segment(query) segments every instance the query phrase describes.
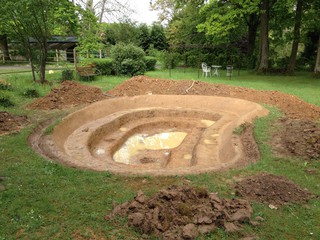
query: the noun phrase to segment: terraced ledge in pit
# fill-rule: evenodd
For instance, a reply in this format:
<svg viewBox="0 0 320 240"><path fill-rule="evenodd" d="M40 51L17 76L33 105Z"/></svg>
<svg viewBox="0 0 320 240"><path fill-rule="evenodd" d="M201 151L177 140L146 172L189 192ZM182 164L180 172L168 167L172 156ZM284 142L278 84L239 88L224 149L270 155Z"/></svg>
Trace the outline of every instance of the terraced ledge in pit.
<svg viewBox="0 0 320 240"><path fill-rule="evenodd" d="M50 151L50 155L62 162L72 166L100 171L109 171L124 174L145 174L166 175L187 174L218 170L238 166L240 162L245 164L239 138L233 134L233 130L245 122L251 122L254 118L267 115L268 111L259 104L239 99L222 97L204 96L144 95L145 96L125 97L100 101L71 114L62 120L60 124L56 126L51 137L51 143L46 146ZM187 136L179 146L172 149L148 150L138 154L130 165L113 161L113 155L130 136L137 133L156 134L164 131L179 131L186 132ZM213 121L212 125L205 124L205 121ZM102 154L97 154L97 149L101 150Z"/></svg>

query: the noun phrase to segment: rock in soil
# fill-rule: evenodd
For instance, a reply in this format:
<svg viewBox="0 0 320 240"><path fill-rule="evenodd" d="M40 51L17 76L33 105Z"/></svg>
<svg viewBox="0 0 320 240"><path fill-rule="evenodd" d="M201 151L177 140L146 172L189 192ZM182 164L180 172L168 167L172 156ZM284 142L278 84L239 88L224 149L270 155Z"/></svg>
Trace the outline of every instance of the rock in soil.
<svg viewBox="0 0 320 240"><path fill-rule="evenodd" d="M166 189L161 190L154 196L149 198L144 196L143 192L139 191L133 200L117 206L110 214L106 216L106 220L111 220L117 216L127 216L129 225L134 227L139 230L142 234L154 235L164 239L194 239L201 234L211 232L218 228L222 228L229 232L235 232L240 231L245 223L250 224L251 221L252 209L248 201L239 199L227 199L221 198L215 193L210 193L205 189L192 187L185 185L183 186L172 186Z"/></svg>
<svg viewBox="0 0 320 240"><path fill-rule="evenodd" d="M238 182L235 187L236 191L236 195L243 197L250 201L254 201L271 205L275 207L287 204L294 203L306 203L310 199L316 196L310 192L306 189L303 189L297 185L293 182L289 180L284 177L270 174L257 174L259 175L252 176Z"/></svg>

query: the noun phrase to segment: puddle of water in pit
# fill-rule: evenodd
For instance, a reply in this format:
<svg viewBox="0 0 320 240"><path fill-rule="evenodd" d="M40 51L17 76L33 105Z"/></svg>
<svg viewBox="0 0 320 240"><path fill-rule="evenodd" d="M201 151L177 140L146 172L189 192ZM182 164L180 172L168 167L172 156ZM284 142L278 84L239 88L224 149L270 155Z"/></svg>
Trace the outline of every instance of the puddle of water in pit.
<svg viewBox="0 0 320 240"><path fill-rule="evenodd" d="M141 151L146 150L154 150L171 149L179 146L185 138L187 134L186 132L165 132L161 133L152 135L142 134L136 134L128 138L126 142L122 146L113 156L114 161L127 164L130 164L130 158L136 155Z"/></svg>

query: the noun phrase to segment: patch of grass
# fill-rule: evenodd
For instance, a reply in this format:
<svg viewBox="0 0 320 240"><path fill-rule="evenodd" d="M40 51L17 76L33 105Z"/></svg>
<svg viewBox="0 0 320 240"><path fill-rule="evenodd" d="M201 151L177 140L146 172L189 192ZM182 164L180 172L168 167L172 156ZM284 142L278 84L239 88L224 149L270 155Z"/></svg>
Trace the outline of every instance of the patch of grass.
<svg viewBox="0 0 320 240"><path fill-rule="evenodd" d="M50 135L53 131L55 126L59 124L61 122L62 118L63 117L60 117L58 118L44 130L43 134L46 135Z"/></svg>

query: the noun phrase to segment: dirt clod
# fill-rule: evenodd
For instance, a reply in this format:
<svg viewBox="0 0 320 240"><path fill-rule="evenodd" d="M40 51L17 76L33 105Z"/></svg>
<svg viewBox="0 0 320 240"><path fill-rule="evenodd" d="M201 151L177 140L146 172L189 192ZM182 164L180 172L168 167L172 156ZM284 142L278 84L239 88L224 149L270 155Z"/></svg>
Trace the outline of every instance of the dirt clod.
<svg viewBox="0 0 320 240"><path fill-rule="evenodd" d="M184 186L173 186L160 191L153 197L146 198L140 190L133 200L117 206L110 214L105 217L108 221L119 215L124 216L128 216L129 225L133 226L139 230L142 234L155 235L164 239L194 239L201 233L207 233L213 231L217 228L223 228L228 232L236 232L242 230L242 224L246 223L250 224L252 210L250 205L246 200L236 199L227 199L221 198L215 193L208 193L207 190L195 188L186 185Z"/></svg>
<svg viewBox="0 0 320 240"><path fill-rule="evenodd" d="M28 120L26 116L16 116L4 111L0 111L0 136L6 134L8 134L14 132L18 132L22 127L28 123Z"/></svg>
<svg viewBox="0 0 320 240"><path fill-rule="evenodd" d="M235 187L236 191L236 195L243 197L250 201L256 201L262 203L268 204L275 207L291 203L306 203L307 201L315 196L307 190L300 187L293 182L289 180L284 177L270 174L259 174L245 179L238 182Z"/></svg>

